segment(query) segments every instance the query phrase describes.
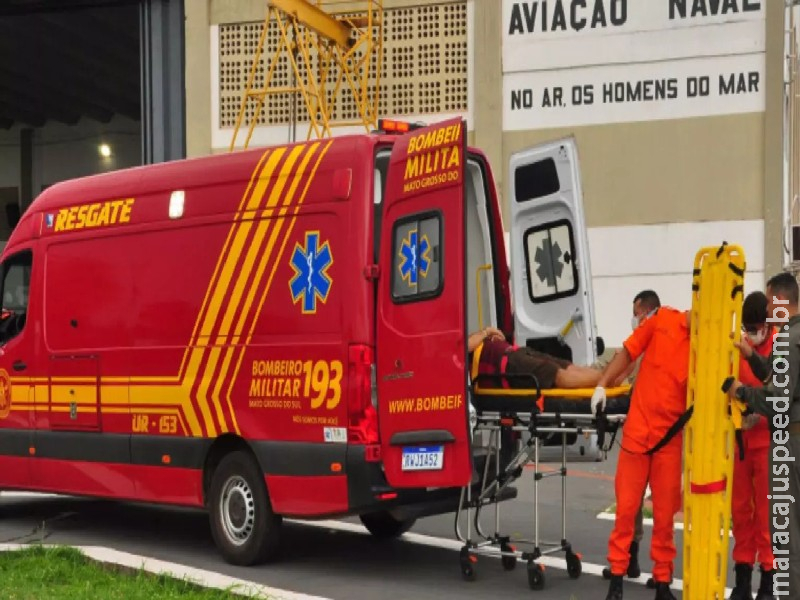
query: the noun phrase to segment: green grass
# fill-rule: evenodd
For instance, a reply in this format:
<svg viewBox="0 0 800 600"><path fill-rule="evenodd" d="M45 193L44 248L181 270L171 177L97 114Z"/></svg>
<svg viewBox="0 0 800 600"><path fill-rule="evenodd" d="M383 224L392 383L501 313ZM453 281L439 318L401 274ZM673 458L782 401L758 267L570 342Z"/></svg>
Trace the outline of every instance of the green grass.
<svg viewBox="0 0 800 600"><path fill-rule="evenodd" d="M163 575L154 575L145 571L122 568L93 561L77 550L66 547L52 547L32 546L24 550L9 552L0 552L0 600L86 600L100 598L104 600L216 600L252 597L235 595L232 591L204 588L190 581L176 579Z"/></svg>

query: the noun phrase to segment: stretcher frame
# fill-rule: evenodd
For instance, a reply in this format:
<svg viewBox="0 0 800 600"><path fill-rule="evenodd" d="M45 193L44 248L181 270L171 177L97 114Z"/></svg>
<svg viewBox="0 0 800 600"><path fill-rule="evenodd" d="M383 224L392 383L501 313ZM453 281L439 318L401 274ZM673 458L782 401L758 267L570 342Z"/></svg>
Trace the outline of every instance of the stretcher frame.
<svg viewBox="0 0 800 600"><path fill-rule="evenodd" d="M480 493L474 498L472 482L463 488L454 526L457 539L464 544L460 552L460 565L463 578L472 582L476 577L477 555L499 555L504 569L509 571L514 569L518 560L526 561L529 587L534 590L545 589L544 567L536 560L547 555L565 551L568 575L574 579L580 576L582 569L580 553L575 553L566 535L567 465L567 434L597 433L602 452L606 452L612 447L618 430L628 414L607 414L604 410L598 415L580 412L545 412L545 398L584 399L587 405L595 389L541 389L533 375L478 375L472 382L472 401L477 413L473 436L482 431L489 432L489 454L480 475ZM501 534L500 502L507 499L504 493L520 477L532 459L534 467L534 539L517 539ZM539 531L539 480L561 475L561 539L559 543L540 540ZM540 447L542 435L561 434L561 468L548 472L540 472ZM513 432L530 433L530 438L501 469L506 444L512 443ZM480 522L481 510L488 505L494 505L494 533L485 534ZM524 389L486 388L487 380L509 383L516 381L524 385ZM630 385L606 390L609 401L630 393ZM467 515L466 535L462 534L460 522L465 508ZM532 546L531 551L517 550L516 545ZM604 444L605 436L610 433L611 441L607 448ZM493 464L495 473L490 479L489 472Z"/></svg>

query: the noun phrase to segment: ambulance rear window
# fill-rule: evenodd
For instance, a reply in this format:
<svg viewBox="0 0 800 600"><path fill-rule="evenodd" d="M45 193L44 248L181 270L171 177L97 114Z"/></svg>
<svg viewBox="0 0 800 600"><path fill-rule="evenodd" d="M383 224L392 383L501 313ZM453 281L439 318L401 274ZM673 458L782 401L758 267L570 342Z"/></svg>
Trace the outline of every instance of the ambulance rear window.
<svg viewBox="0 0 800 600"><path fill-rule="evenodd" d="M541 303L573 295L578 291L578 273L575 261L575 244L571 222L561 219L530 228L524 232L523 238L529 297L533 303Z"/></svg>
<svg viewBox="0 0 800 600"><path fill-rule="evenodd" d="M441 276L440 245L442 226L441 214L435 213L425 213L411 216L398 221L394 226L393 241L392 295L396 302L405 302L425 299L437 296L441 290Z"/></svg>
<svg viewBox="0 0 800 600"><path fill-rule="evenodd" d="M515 171L515 200L519 203L549 196L556 193L561 189L555 162L551 157L544 160L519 167Z"/></svg>

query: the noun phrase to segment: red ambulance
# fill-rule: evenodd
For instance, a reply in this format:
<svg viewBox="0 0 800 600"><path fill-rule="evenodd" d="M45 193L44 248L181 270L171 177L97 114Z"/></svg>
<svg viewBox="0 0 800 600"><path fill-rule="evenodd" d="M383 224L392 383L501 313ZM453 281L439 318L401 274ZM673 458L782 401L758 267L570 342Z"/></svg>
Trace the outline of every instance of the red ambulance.
<svg viewBox="0 0 800 600"><path fill-rule="evenodd" d="M521 344L553 344L566 322L577 321L565 340L574 362L591 363L596 353L589 264L574 143L564 140L514 155L508 172L516 314L511 314L511 285L501 213L492 171L483 153L466 147L467 123L458 119L418 128L396 124L378 132L146 166L59 183L44 191L25 212L2 253L0 341L0 489L38 491L207 508L220 553L231 563L248 565L276 557L282 517L302 518L358 515L373 534L386 537L402 534L421 516L454 511L476 465L469 427L467 334L481 325L496 325Z"/></svg>

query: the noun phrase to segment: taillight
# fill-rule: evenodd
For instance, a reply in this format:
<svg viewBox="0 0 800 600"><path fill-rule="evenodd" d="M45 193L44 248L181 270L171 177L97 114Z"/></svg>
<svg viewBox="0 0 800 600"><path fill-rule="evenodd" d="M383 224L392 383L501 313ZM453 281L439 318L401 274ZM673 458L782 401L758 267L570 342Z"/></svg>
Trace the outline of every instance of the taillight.
<svg viewBox="0 0 800 600"><path fill-rule="evenodd" d="M356 444L368 444L377 443L379 439L377 413L372 402L372 379L373 355L371 347L366 345L351 345L349 349L348 372L348 442Z"/></svg>

